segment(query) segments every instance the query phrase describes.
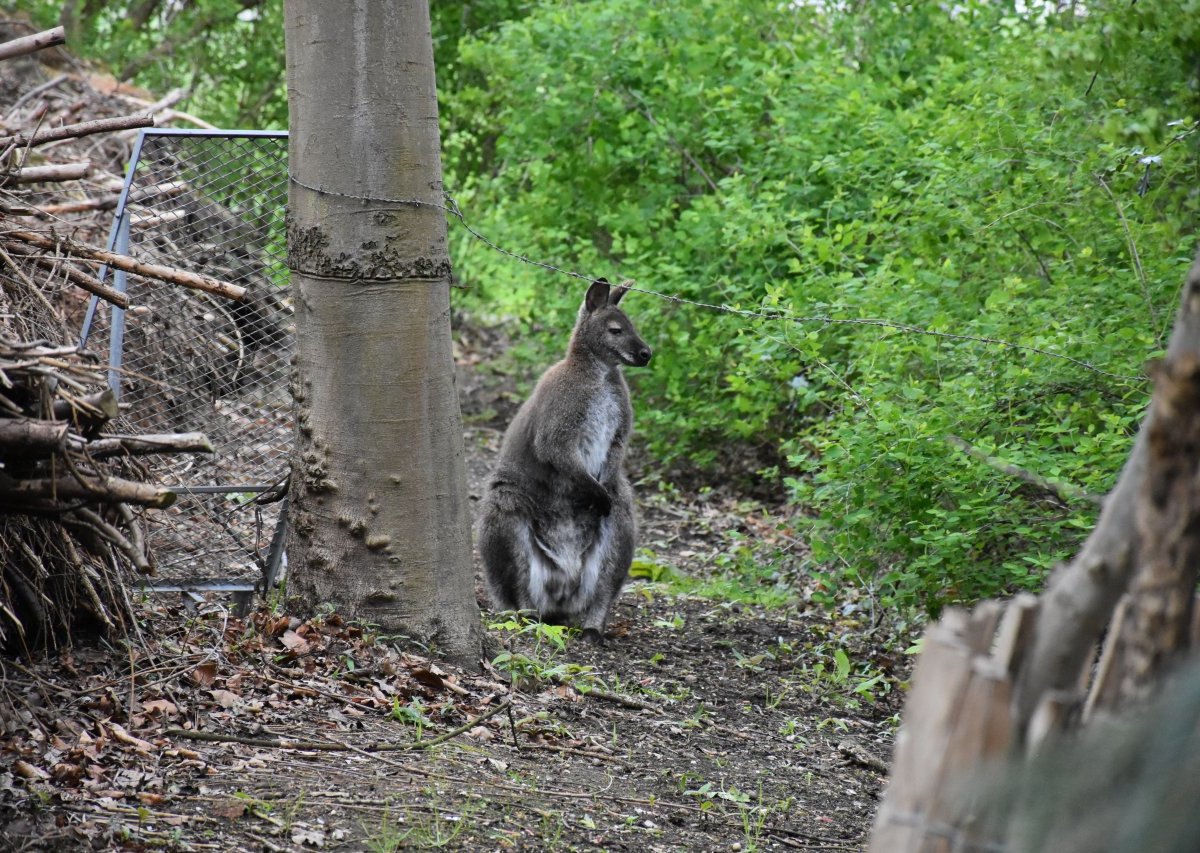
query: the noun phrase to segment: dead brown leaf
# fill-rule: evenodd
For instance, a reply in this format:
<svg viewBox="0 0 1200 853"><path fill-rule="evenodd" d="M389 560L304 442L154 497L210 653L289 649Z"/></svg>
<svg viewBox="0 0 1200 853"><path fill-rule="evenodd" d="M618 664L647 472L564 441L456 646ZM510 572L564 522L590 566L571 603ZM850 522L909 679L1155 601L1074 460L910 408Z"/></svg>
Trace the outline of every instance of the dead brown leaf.
<svg viewBox="0 0 1200 853"><path fill-rule="evenodd" d="M208 691L218 705L226 709L231 709L245 702L240 696L230 691L222 689L214 689Z"/></svg>
<svg viewBox="0 0 1200 853"><path fill-rule="evenodd" d="M215 680L218 671L216 662L211 661L200 665L191 673L191 678L199 687L211 687Z"/></svg>
<svg viewBox="0 0 1200 853"><path fill-rule="evenodd" d="M217 817L232 820L236 820L242 817L246 811L246 804L239 800L227 800L227 801L216 803L211 808L212 814Z"/></svg>
<svg viewBox="0 0 1200 853"><path fill-rule="evenodd" d="M178 707L172 702L165 699L155 699L143 703L143 708L146 713L150 715L161 714L165 716L175 716L178 712Z"/></svg>
<svg viewBox="0 0 1200 853"><path fill-rule="evenodd" d="M294 631L288 630L279 638L281 643L295 656L300 656L308 653L311 649L310 643Z"/></svg>
<svg viewBox="0 0 1200 853"><path fill-rule="evenodd" d="M153 745L147 741L136 737L130 734L120 725L116 723L110 722L107 725L112 734L114 739L120 742L134 747L138 752L147 754L154 750Z"/></svg>
<svg viewBox="0 0 1200 853"><path fill-rule="evenodd" d="M13 771L20 777L30 780L44 781L50 779L50 774L43 770L23 760L18 759L13 766Z"/></svg>

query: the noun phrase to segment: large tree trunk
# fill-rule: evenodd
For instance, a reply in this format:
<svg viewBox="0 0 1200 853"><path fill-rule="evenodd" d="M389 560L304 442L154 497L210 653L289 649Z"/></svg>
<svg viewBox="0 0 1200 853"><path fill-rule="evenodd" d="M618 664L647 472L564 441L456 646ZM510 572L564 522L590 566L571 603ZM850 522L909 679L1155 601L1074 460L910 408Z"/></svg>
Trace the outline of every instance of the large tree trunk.
<svg viewBox="0 0 1200 853"><path fill-rule="evenodd" d="M329 602L341 612L420 642L445 659L477 663L481 637L473 577L461 423L454 379L449 320L450 265L446 239L431 33L427 0L330 2L290 0L285 6L290 123L289 263L295 296L298 346L294 381L298 423L291 484L290 589L314 606Z"/></svg>

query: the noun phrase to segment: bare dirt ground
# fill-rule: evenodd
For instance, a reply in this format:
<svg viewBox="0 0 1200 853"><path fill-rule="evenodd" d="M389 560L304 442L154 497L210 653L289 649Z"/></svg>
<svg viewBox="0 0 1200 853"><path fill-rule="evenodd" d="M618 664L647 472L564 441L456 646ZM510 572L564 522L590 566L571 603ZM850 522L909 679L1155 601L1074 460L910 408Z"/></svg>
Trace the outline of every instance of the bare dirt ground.
<svg viewBox="0 0 1200 853"><path fill-rule="evenodd" d="M0 660L0 849L23 850L577 850L860 850L866 840L890 753L906 660L872 634L866 608L845 607L835 613L805 603L812 583L803 575L803 546L765 505L719 489L690 491L641 477L642 576L626 587L603 648L516 623L488 630L493 644L480 672L456 671L333 614L305 622L266 605L242 621L217 600L190 612L168 597L146 601L141 632L127 647L102 643L35 660ZM464 377L471 493L478 496L515 397Z"/></svg>

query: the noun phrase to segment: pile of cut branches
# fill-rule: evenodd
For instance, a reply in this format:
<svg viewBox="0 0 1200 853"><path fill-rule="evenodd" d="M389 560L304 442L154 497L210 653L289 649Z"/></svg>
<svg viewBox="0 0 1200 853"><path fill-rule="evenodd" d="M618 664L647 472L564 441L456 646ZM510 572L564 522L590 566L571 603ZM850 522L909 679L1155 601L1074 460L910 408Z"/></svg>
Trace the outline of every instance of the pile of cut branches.
<svg viewBox="0 0 1200 853"><path fill-rule="evenodd" d="M89 244L104 223L62 220L64 211L100 216L104 205L72 206L71 196L85 179L92 195L98 183L109 196L130 143L121 133L155 123L150 112L112 116L113 101L98 94L77 74L39 81L40 63L14 72L13 59L62 42L61 32L53 30L0 43L0 191L0 647L14 649L56 644L79 629L122 634L132 625L125 583L131 572L153 573L153 555L147 551L139 522L142 513L171 505L175 496L169 489L149 482L137 458L143 454L213 452L202 434L131 435L121 432L121 405L107 385L98 359L74 346L71 324L81 303L75 287L125 310L129 299L103 282L105 267L238 299L243 289L202 276L142 262ZM78 98L49 97L52 90L68 91L70 81ZM101 116L77 122L80 112Z"/></svg>

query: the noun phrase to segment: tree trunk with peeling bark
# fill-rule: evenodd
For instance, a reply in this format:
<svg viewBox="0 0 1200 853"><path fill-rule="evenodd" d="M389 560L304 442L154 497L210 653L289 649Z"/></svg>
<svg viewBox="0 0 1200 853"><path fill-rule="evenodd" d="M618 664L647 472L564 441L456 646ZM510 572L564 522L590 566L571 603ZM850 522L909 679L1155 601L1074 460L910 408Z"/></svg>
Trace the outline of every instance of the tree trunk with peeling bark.
<svg viewBox="0 0 1200 853"><path fill-rule="evenodd" d="M450 336L450 267L443 210L439 128L427 0L332 4L309 0L289 0L285 7L290 124L289 260L296 303L297 351L294 381L297 428L291 478L289 588L313 607L328 602L346 616L363 619L418 642L445 659L477 664L481 646L479 611L475 597L461 420L455 385Z"/></svg>

